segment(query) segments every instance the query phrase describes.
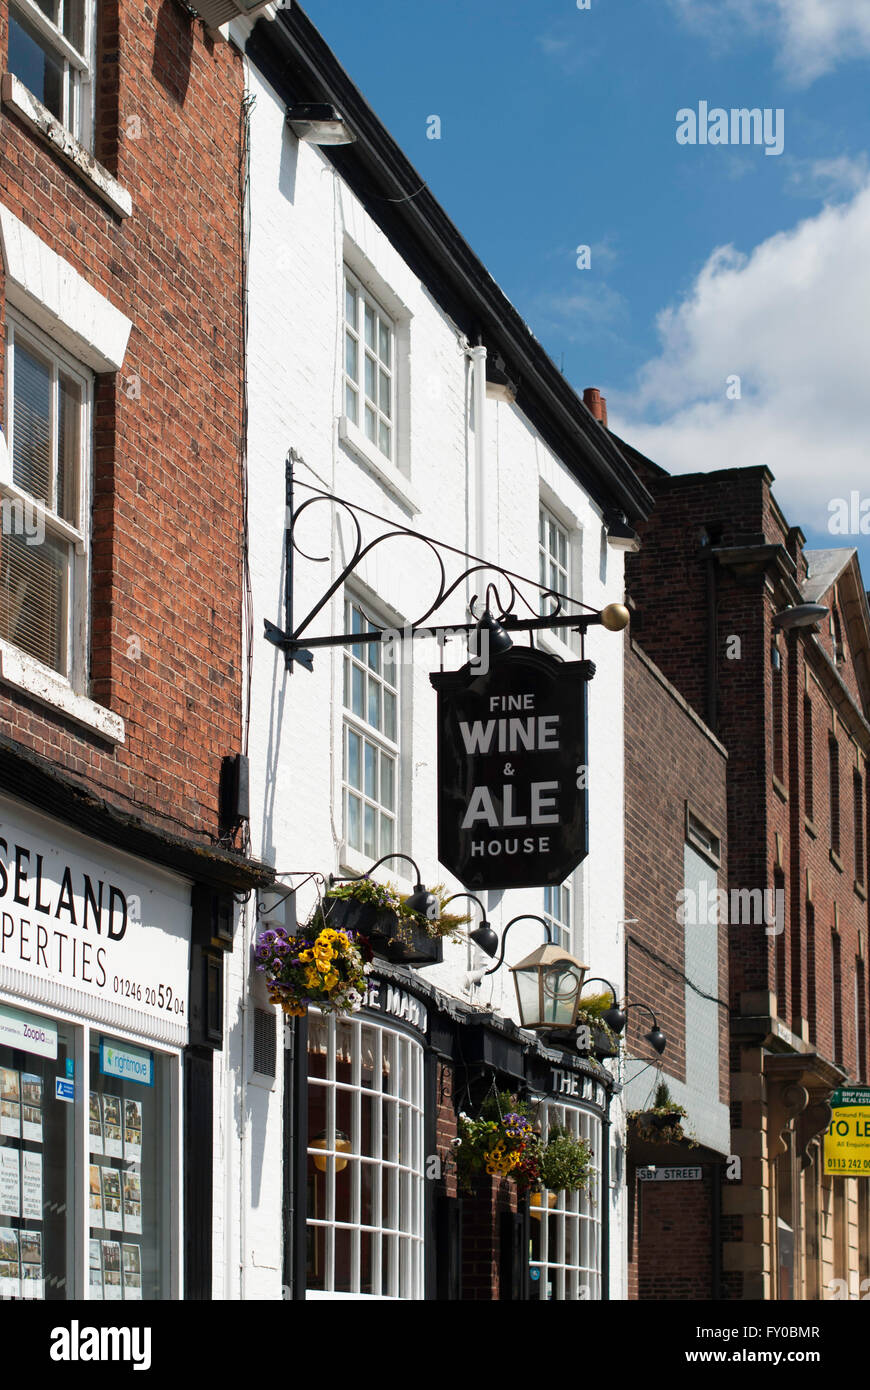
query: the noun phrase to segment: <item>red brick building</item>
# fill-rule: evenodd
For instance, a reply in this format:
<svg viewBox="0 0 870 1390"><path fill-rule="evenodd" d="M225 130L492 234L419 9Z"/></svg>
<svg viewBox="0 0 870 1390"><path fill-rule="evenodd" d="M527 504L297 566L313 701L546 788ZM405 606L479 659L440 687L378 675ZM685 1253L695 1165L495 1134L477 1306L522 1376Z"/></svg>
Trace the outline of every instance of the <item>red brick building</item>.
<svg viewBox="0 0 870 1390"><path fill-rule="evenodd" d="M222 949L233 944L233 893L264 878L246 859L239 802L221 819L221 760L244 750L242 619L244 558L240 176L244 133L242 57L170 0L150 10L91 0L13 1L0 14L1 83L0 312L5 340L0 369L5 401L0 471L3 524L0 546L0 841L4 913L0 990L9 1032L0 1041L7 1075L31 1077L32 1094L46 1097L39 1129L47 1147L66 1145L63 1117L35 1072L44 1064L21 1044L28 1016L44 1018L50 1068L61 1055L91 1101L91 1224L68 1202L69 1219L19 1212L20 1232L41 1231L46 1296L81 1296L82 1244L89 1238L92 1297L117 1288L116 1164L124 1141L140 1158L133 1163L125 1274L144 1297L207 1296L211 1277L211 1102L213 1051L221 1043L220 988ZM107 1037L127 1078L140 1069L152 1078L148 1096L104 1061ZM3 1146L32 1159L36 1140L6 1131ZM184 1238L178 1229L183 1152L188 1173ZM119 1100L127 1106L128 1140L115 1137ZM64 1203L45 1175L44 1200Z"/></svg>
<svg viewBox="0 0 870 1390"><path fill-rule="evenodd" d="M824 1173L822 1140L829 1122L831 1097L840 1083L867 1081L867 840L866 761L870 746L870 612L854 549L809 551L799 528L789 525L773 497L770 471L761 467L673 477L629 449L628 457L657 499L653 514L640 528L643 549L626 566L635 638L728 751L728 849L732 1144L742 1172L723 1192L723 1295L738 1299L855 1297L870 1268L870 1208L866 1181ZM816 620L802 605L824 605Z"/></svg>

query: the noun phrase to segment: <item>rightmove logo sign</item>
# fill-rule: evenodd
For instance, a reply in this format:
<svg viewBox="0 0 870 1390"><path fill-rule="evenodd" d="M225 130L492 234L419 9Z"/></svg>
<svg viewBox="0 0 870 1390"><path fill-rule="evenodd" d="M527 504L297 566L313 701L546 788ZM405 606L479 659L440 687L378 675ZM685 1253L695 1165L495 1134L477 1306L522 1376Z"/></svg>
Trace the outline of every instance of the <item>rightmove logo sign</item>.
<svg viewBox="0 0 870 1390"><path fill-rule="evenodd" d="M784 147L784 108L730 108L709 107L708 101L698 102L697 111L691 108L682 108L676 114L676 142L683 145L763 145L766 156L782 154Z"/></svg>

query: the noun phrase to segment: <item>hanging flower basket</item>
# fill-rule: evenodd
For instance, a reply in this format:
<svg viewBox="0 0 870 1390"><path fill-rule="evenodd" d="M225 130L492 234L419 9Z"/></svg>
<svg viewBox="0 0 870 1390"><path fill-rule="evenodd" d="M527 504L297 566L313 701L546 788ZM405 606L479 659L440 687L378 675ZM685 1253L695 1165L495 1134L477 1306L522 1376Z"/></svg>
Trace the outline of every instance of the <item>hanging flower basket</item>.
<svg viewBox="0 0 870 1390"><path fill-rule="evenodd" d="M349 881L333 888L323 899L323 915L330 925L368 939L373 953L395 963L423 966L441 963L443 959L444 937L458 938L457 929L471 918L467 915L441 913L439 918L431 921L410 909L393 886L381 884L367 878ZM442 902L446 894L440 885L432 891Z"/></svg>
<svg viewBox="0 0 870 1390"><path fill-rule="evenodd" d="M326 1013L349 1013L361 1005L366 989L366 975L372 955L364 938L356 939L351 933L333 929L318 910L308 925L291 937L283 928L267 929L258 939L254 954L257 971L265 976L270 1001L280 1006L286 1015L301 1017L312 1004Z"/></svg>
<svg viewBox="0 0 870 1390"><path fill-rule="evenodd" d="M534 1131L529 1118L529 1107L509 1092L490 1095L482 1104L479 1117L475 1119L464 1113L460 1113L456 1149L456 1162L460 1187L468 1194L474 1190L475 1180L485 1174L496 1177L513 1179L522 1191L540 1178L539 1160L540 1138Z"/></svg>

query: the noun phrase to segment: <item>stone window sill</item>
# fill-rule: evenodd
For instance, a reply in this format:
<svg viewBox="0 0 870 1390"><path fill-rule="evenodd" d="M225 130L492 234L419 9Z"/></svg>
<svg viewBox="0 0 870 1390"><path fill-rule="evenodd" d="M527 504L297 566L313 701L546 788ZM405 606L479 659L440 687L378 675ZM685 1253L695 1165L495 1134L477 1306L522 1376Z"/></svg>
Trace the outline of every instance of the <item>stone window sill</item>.
<svg viewBox="0 0 870 1390"><path fill-rule="evenodd" d="M75 692L66 679L37 660L0 639L0 682L59 712L68 719L93 731L112 743L121 744L125 742L125 726L122 718L86 697Z"/></svg>
<svg viewBox="0 0 870 1390"><path fill-rule="evenodd" d="M867 902L867 890L864 884L855 879L853 886L856 894L862 902Z"/></svg>
<svg viewBox="0 0 870 1390"><path fill-rule="evenodd" d="M361 429L347 416L342 416L339 420L339 437L342 443L363 462L388 489L414 514L418 514L421 508L410 490L410 481L367 437Z"/></svg>
<svg viewBox="0 0 870 1390"><path fill-rule="evenodd" d="M804 820L805 828L810 836L815 840L818 836L818 831L811 817L805 815Z"/></svg>
<svg viewBox="0 0 870 1390"><path fill-rule="evenodd" d="M788 802L789 798L788 790L779 778L774 774L772 778L773 787L783 802Z"/></svg>
<svg viewBox="0 0 870 1390"><path fill-rule="evenodd" d="M130 193L110 175L106 169L73 136L29 91L13 73L5 72L0 81L0 96L4 105L18 114L34 133L46 140L56 153L85 180L97 196L122 218L132 214L132 201Z"/></svg>
<svg viewBox="0 0 870 1390"><path fill-rule="evenodd" d="M843 862L837 852L832 847L829 852L830 860L840 873L842 873L844 868Z"/></svg>

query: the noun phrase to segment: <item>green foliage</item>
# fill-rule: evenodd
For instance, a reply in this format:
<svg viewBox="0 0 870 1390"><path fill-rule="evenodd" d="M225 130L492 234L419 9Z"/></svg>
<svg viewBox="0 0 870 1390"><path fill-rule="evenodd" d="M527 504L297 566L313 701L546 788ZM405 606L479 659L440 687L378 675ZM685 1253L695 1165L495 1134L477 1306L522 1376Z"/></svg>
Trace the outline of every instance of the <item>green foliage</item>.
<svg viewBox="0 0 870 1390"><path fill-rule="evenodd" d="M563 1126L551 1126L547 1143L542 1148L540 1158L540 1179L543 1187L550 1191L577 1191L585 1189L589 1183L592 1167L591 1149L586 1141L575 1137Z"/></svg>
<svg viewBox="0 0 870 1390"><path fill-rule="evenodd" d="M429 936L462 940L458 929L471 920L470 914L446 913L442 911L438 920L431 921L410 909L393 884L381 884L365 877L333 885L324 899L327 909L330 898L351 901L372 906L380 911L392 913L396 919L395 937L410 943L412 927L423 931ZM431 890L442 908L448 894L444 885L438 884Z"/></svg>

